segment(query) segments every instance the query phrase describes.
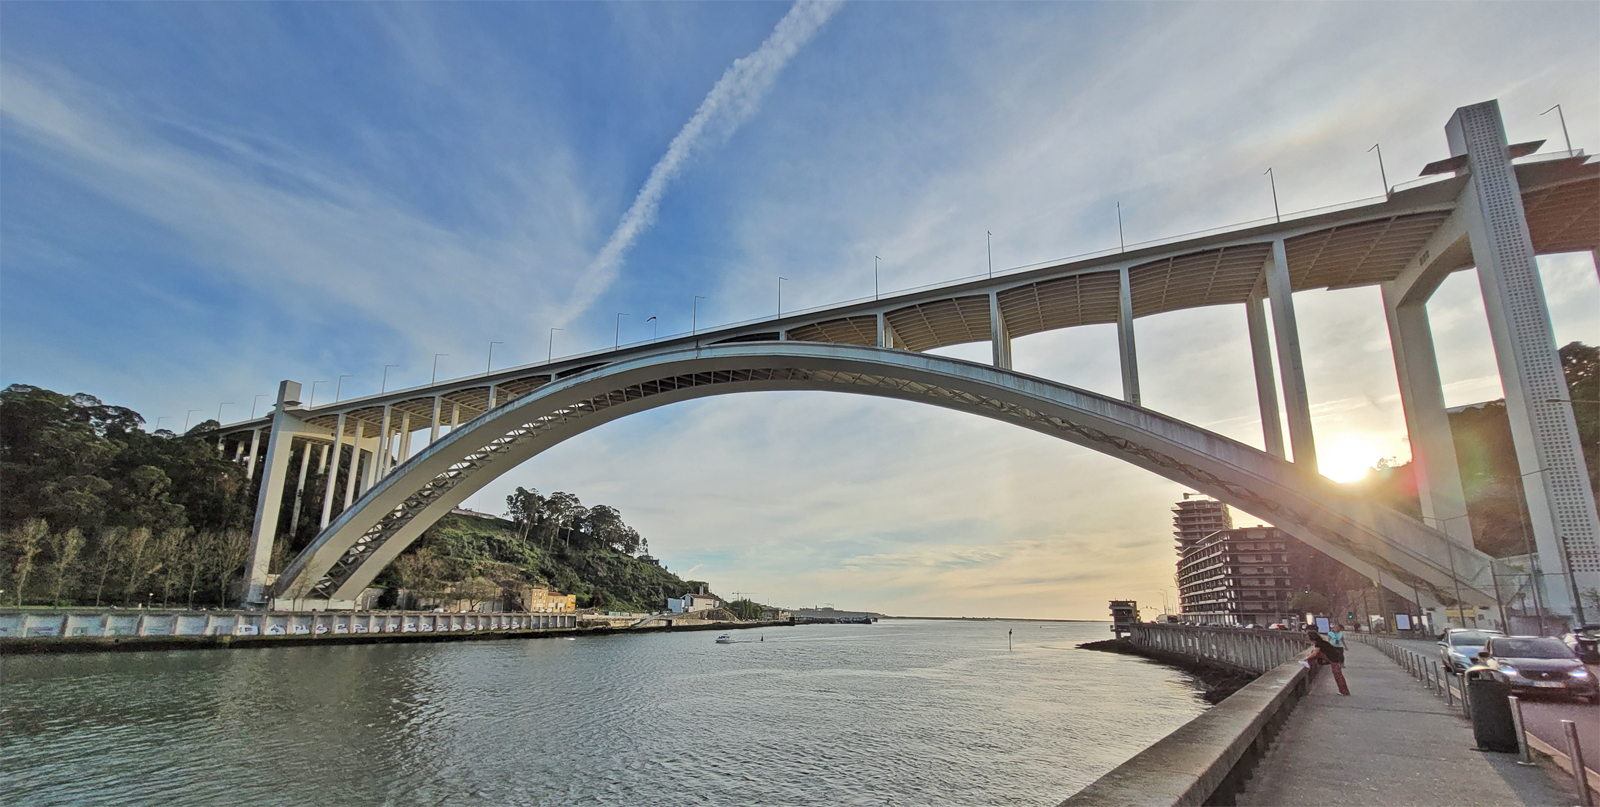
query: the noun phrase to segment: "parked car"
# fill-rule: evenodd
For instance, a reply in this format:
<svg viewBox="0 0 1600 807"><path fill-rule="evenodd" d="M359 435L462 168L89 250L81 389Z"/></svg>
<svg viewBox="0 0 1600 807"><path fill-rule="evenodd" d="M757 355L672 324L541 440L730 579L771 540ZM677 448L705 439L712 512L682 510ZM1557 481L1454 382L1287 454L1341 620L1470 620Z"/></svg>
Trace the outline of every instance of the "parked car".
<svg viewBox="0 0 1600 807"><path fill-rule="evenodd" d="M1440 635L1438 641L1440 663L1448 671L1455 674L1461 673L1474 664L1474 658L1485 646L1489 638L1504 635L1498 631L1474 629L1451 628Z"/></svg>
<svg viewBox="0 0 1600 807"><path fill-rule="evenodd" d="M1600 625L1592 624L1579 627L1575 630L1564 635L1562 640L1572 652L1587 664L1600 664Z"/></svg>
<svg viewBox="0 0 1600 807"><path fill-rule="evenodd" d="M1495 636L1489 638L1485 648L1477 654L1474 671L1487 671L1496 679L1508 685L1512 694L1543 693L1565 695L1586 701L1591 704L1600 704L1600 683L1562 641L1553 637Z"/></svg>

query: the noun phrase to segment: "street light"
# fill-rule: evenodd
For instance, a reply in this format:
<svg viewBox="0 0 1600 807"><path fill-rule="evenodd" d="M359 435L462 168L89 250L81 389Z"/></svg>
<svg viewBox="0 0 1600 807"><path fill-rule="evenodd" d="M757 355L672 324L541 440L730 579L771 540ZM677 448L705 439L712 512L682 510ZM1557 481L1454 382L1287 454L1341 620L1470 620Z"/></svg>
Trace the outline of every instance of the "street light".
<svg viewBox="0 0 1600 807"><path fill-rule="evenodd" d="M1569 157L1573 152L1564 118L1564 113L1561 108L1561 104L1557 104L1541 113L1541 116L1548 114L1548 112L1553 110L1558 112L1558 118L1560 119Z"/></svg>
<svg viewBox="0 0 1600 807"><path fill-rule="evenodd" d="M314 407L314 401L316 389L316 386L321 383L326 383L326 380L319 380L313 382L308 403L308 408Z"/></svg>
<svg viewBox="0 0 1600 807"><path fill-rule="evenodd" d="M874 291L875 289L874 299L877 300L880 298L879 270L882 257L874 256L875 263L874 266Z"/></svg>
<svg viewBox="0 0 1600 807"><path fill-rule="evenodd" d="M184 430L185 435L189 429L190 418L194 412L198 412L203 410L191 409L187 410L185 423Z"/></svg>
<svg viewBox="0 0 1600 807"><path fill-rule="evenodd" d="M1516 496L1519 506L1519 528L1524 539L1524 546L1529 557L1530 567L1529 575L1540 636L1545 635L1545 628L1541 590L1541 570L1532 540L1527 528L1529 518L1526 507L1526 491L1521 489ZM1545 467L1518 475L1514 477L1480 473L1475 476L1499 480L1517 479L1520 488L1525 477L1545 471Z"/></svg>
<svg viewBox="0 0 1600 807"><path fill-rule="evenodd" d="M488 354L488 359L486 365L486 376L492 371L492 354L494 345L499 344L505 344L501 341L492 341L489 343Z"/></svg>
<svg viewBox="0 0 1600 807"><path fill-rule="evenodd" d="M1467 627L1464 614L1464 607L1459 585L1459 579L1455 567L1453 558L1454 552L1454 541L1450 539L1447 529L1443 525L1451 521L1467 518L1468 513L1443 519L1435 517L1423 517L1424 521L1431 520L1437 522L1441 531L1445 533L1447 554L1458 607L1458 616L1463 628Z"/></svg>
<svg viewBox="0 0 1600 807"><path fill-rule="evenodd" d="M155 431L160 431L160 422L165 419L176 419L171 416L161 416L157 418L156 427Z"/></svg>
<svg viewBox="0 0 1600 807"><path fill-rule="evenodd" d="M219 404L217 417L217 421L221 426L222 410L224 406L231 405L235 405L234 402L224 402Z"/></svg>
<svg viewBox="0 0 1600 807"><path fill-rule="evenodd" d="M1281 214L1279 210L1278 200L1276 195L1275 184L1275 176L1271 167L1264 172L1269 178L1269 183L1271 184L1275 215L1276 220L1281 224Z"/></svg>
<svg viewBox="0 0 1600 807"><path fill-rule="evenodd" d="M699 299L707 299L704 297L699 295L695 295L692 304L692 324L691 335L697 334L697 303Z"/></svg>
<svg viewBox="0 0 1600 807"><path fill-rule="evenodd" d="M781 302L782 298L782 283L788 279L780 275L778 278L777 308L778 317L782 317L782 306Z"/></svg>
<svg viewBox="0 0 1600 807"><path fill-rule="evenodd" d="M1120 208L1120 200L1116 204L1117 217L1119 230L1119 251L1125 252L1125 240L1123 224Z"/></svg>
<svg viewBox="0 0 1600 807"><path fill-rule="evenodd" d="M564 330L564 328L551 328L550 330L547 357L547 365L553 362L553 340L555 332Z"/></svg>
<svg viewBox="0 0 1600 807"><path fill-rule="evenodd" d="M436 383L437 371L437 358L449 356L451 354L435 353L433 360L433 367L432 374L430 378L430 386L432 386Z"/></svg>
<svg viewBox="0 0 1600 807"><path fill-rule="evenodd" d="M384 365L380 389L380 394L386 392L386 380L387 370L392 367L398 368L401 365L395 364Z"/></svg>
<svg viewBox="0 0 1600 807"><path fill-rule="evenodd" d="M651 343L653 343L658 340L659 324L658 316L651 316L645 321L648 323L652 323L653 326Z"/></svg>
<svg viewBox="0 0 1600 807"><path fill-rule="evenodd" d="M342 379L349 377L353 377L353 374L345 374L339 376L336 386L336 404L341 400L342 390ZM390 365L394 367L399 365Z"/></svg>
<svg viewBox="0 0 1600 807"><path fill-rule="evenodd" d="M988 263L988 275L991 279L993 276L992 257L992 232L986 230L986 247Z"/></svg>
<svg viewBox="0 0 1600 807"><path fill-rule="evenodd" d="M1376 151L1380 169L1380 174L1385 190L1385 195L1386 199L1390 196L1390 191L1387 181L1381 151L1381 146L1375 143L1373 147L1368 149L1368 153Z"/></svg>
<svg viewBox="0 0 1600 807"><path fill-rule="evenodd" d="M627 316L630 314L618 312L615 319L614 338L614 350L620 348L620 318L623 316Z"/></svg>
<svg viewBox="0 0 1600 807"><path fill-rule="evenodd" d="M257 406L261 397L269 397L265 394L256 394L252 401L251 419L254 420Z"/></svg>

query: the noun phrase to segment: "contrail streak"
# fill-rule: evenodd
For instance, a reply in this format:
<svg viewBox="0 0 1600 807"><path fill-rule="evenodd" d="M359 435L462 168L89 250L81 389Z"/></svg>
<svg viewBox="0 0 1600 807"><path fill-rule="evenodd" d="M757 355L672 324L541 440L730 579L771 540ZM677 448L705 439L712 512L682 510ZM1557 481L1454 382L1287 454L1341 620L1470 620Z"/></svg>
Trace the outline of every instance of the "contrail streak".
<svg viewBox="0 0 1600 807"><path fill-rule="evenodd" d="M659 204L668 187L695 152L713 133L727 138L758 111L761 100L788 62L842 6L840 0L799 0L777 24L767 39L752 53L735 61L722 75L652 169L651 173L602 249L595 256L564 307L561 321L563 325L588 307L615 279L623 260L640 235L656 220Z"/></svg>

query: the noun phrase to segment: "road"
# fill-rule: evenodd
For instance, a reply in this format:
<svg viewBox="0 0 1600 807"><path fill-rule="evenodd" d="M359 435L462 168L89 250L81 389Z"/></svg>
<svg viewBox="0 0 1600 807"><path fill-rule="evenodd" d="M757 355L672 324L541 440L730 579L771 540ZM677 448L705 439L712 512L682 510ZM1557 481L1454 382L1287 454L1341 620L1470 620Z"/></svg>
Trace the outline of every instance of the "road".
<svg viewBox="0 0 1600 807"><path fill-rule="evenodd" d="M1565 754L1567 741L1560 720L1573 720L1578 726L1587 766L1591 770L1600 769L1600 706L1549 698L1536 700L1523 698L1523 716L1527 731ZM1400 639L1395 642L1434 661L1440 661L1438 645L1432 641ZM1600 665L1587 665L1592 675L1600 676Z"/></svg>

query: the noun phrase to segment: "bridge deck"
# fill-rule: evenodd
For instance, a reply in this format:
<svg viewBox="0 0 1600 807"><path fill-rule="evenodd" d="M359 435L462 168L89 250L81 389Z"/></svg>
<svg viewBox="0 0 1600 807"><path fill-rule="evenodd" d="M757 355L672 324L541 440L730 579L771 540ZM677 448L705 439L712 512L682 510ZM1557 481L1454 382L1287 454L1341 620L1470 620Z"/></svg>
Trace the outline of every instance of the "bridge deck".
<svg viewBox="0 0 1600 807"><path fill-rule="evenodd" d="M1241 805L1548 805L1577 803L1576 795L1541 769L1519 767L1515 755L1475 751L1472 730L1458 709L1449 708L1372 647L1354 643L1348 649L1344 672L1353 695L1339 696L1330 675L1319 675L1311 693L1298 705L1237 801Z"/></svg>

